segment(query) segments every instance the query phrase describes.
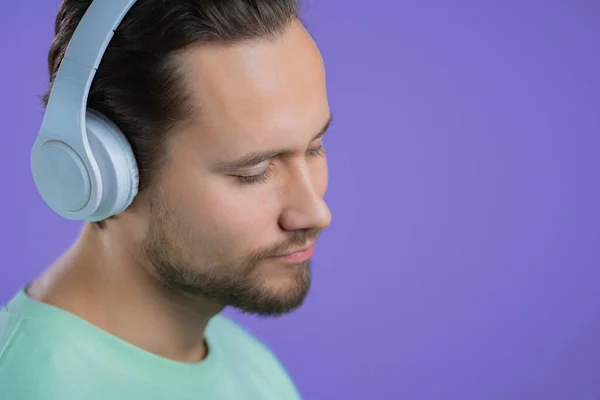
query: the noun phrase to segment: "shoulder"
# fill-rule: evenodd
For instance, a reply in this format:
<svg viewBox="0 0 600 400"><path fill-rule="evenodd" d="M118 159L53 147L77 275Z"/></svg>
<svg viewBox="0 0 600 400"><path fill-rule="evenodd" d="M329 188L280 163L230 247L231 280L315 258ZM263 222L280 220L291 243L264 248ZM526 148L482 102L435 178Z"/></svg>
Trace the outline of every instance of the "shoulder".
<svg viewBox="0 0 600 400"><path fill-rule="evenodd" d="M43 341L43 336L39 335L37 327L31 326L29 321L11 315L3 308L0 312L0 386L2 395L8 395L8 398L15 400L46 399L55 399L53 385L57 378L54 374L54 370L50 366L55 362L50 346Z"/></svg>

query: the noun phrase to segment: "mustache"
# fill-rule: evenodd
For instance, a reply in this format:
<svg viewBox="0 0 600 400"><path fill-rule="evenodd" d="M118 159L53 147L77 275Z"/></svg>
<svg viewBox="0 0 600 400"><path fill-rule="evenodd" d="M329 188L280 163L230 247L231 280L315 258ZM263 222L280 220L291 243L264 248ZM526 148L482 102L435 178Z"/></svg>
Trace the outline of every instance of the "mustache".
<svg viewBox="0 0 600 400"><path fill-rule="evenodd" d="M256 260L267 258L276 257L288 254L293 250L310 245L310 243L315 242L322 230L314 229L307 230L294 232L286 240L267 249L260 251L256 255Z"/></svg>

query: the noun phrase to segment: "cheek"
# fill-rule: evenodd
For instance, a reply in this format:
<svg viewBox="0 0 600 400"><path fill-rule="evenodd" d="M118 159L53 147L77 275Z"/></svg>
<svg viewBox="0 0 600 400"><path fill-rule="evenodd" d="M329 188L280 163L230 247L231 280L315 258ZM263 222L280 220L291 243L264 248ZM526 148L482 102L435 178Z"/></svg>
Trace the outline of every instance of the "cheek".
<svg viewBox="0 0 600 400"><path fill-rule="evenodd" d="M216 178L199 187L188 186L189 190L179 196L178 205L182 217L186 226L197 236L202 236L205 243L222 248L250 249L265 243L266 237L276 224L277 219L278 195L264 185L241 187L230 183L223 179Z"/></svg>

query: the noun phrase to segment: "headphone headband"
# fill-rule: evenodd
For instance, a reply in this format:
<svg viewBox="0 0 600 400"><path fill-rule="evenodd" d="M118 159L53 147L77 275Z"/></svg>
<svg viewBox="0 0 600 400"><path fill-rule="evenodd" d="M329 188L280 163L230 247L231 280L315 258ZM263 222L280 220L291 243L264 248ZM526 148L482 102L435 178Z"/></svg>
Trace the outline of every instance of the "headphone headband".
<svg viewBox="0 0 600 400"><path fill-rule="evenodd" d="M98 0L92 2L77 27L68 45L64 58L74 61L84 66L97 69L101 59L115 31L129 10L136 1L134 0Z"/></svg>
<svg viewBox="0 0 600 400"><path fill-rule="evenodd" d="M46 116L54 116L56 108L63 108L62 101L69 99L76 104L69 104L68 113L65 118L75 118L79 120L84 117L90 86L106 49L113 36L114 32L136 0L94 0L90 5L75 30L69 43L63 59L58 69L48 101ZM59 122L62 128L55 129L53 125L47 126L47 122L45 117L41 128L52 132L63 131L62 127L66 121L62 118ZM85 129L75 132L85 134ZM77 104L77 108L70 107ZM73 132L68 130L64 132Z"/></svg>

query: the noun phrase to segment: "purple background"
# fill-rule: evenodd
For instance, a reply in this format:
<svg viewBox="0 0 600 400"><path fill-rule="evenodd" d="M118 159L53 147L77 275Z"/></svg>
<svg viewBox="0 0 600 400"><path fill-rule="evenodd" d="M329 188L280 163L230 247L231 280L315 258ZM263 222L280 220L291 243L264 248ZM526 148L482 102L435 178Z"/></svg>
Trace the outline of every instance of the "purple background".
<svg viewBox="0 0 600 400"><path fill-rule="evenodd" d="M273 347L288 368L306 399L600 399L600 158L600 1L405 1L311 0L306 6L306 20L325 56L331 103L336 119L328 138L332 182L327 197L335 218L316 249L314 289L304 308L279 320L264 320L234 315ZM47 84L46 57L59 0L2 1L0 8L0 114L4 143L0 165L2 223L0 230L2 256L0 302L6 301L21 285L35 276L71 243L81 224L60 219L43 204L30 177L29 152L43 114L39 97Z"/></svg>

